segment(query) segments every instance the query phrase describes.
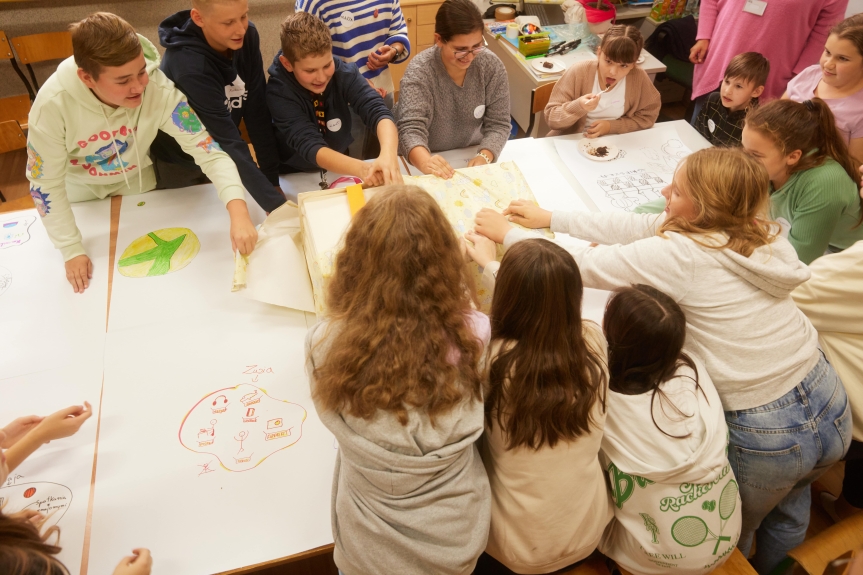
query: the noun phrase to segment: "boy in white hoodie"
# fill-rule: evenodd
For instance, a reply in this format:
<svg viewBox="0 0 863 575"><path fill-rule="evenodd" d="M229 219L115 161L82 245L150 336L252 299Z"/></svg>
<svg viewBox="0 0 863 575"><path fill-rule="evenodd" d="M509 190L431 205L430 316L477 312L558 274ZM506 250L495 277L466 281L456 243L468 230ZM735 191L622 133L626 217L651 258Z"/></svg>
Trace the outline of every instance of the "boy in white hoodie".
<svg viewBox="0 0 863 575"><path fill-rule="evenodd" d="M783 560L787 552L803 541L809 520L810 484L846 453L852 425L846 392L835 371L818 350L816 330L791 299L790 292L811 275L787 240L776 235L779 226L765 219L769 204L769 176L761 164L738 149L709 148L692 154L681 163L671 185L663 190L668 205L661 216L625 213L549 212L525 201L514 201L503 215L488 209L477 214L477 232L508 246L525 237L535 237L524 230L512 228L504 217L530 228L546 227L603 245L570 249L579 266L586 287L613 289L639 283L650 285L669 295L683 308L687 323L687 348L702 358L722 401L730 436L729 459L739 485L743 508L743 524L738 548L747 556L756 530L759 544L751 561L759 573L767 574Z"/></svg>
<svg viewBox="0 0 863 575"><path fill-rule="evenodd" d="M67 278L77 294L87 288L92 274L92 264L86 253L69 203L145 192L156 188L156 177L147 152L158 131L162 130L176 139L186 153L190 154L214 184L230 215L232 246L243 254L253 251L257 236L246 206L243 186L234 163L210 137L183 95L159 69L159 55L152 43L137 34L129 24L115 14L98 12L71 26L74 56L62 62L40 90L30 112L27 173L32 197L50 238L63 255Z"/></svg>
<svg viewBox="0 0 863 575"><path fill-rule="evenodd" d="M599 547L602 552L634 575L702 575L722 565L735 547L741 531L741 507L738 484L731 470L727 455L728 430L719 396L702 363L682 351L686 333L686 317L678 304L655 288L641 284L616 290L607 305L602 326L608 342L610 387L608 402L609 410L600 454L611 485L615 518L606 530Z"/></svg>

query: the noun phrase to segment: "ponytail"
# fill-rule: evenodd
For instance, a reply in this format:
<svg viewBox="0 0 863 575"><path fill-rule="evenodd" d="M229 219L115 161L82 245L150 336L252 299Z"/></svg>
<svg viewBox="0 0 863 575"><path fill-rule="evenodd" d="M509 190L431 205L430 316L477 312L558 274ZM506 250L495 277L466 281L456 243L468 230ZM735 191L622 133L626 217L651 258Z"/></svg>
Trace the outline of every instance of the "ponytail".
<svg viewBox="0 0 863 575"><path fill-rule="evenodd" d="M828 156L832 158L843 167L853 181L859 185L859 174L856 162L850 154L847 144L836 126L834 115L827 104L821 98L814 98L803 103L815 118L818 126L813 138L812 147L818 148L818 152L822 159L811 166L819 165L823 162L823 156ZM803 157L798 164L803 163ZM800 168L791 170L797 172Z"/></svg>

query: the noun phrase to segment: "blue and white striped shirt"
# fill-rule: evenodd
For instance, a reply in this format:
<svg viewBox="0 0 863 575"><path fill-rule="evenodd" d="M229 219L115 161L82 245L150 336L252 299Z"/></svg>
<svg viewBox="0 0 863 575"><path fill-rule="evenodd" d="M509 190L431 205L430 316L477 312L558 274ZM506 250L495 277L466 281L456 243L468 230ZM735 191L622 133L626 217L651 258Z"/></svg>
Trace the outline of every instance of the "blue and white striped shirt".
<svg viewBox="0 0 863 575"><path fill-rule="evenodd" d="M405 51L399 61L404 61L410 53L410 45L407 34L407 26L400 8L399 0L296 0L294 9L311 13L324 21L331 31L333 46L333 54L344 61L355 63L364 77L370 80L380 75L386 68L367 70L368 55L383 46L401 42L405 47Z"/></svg>

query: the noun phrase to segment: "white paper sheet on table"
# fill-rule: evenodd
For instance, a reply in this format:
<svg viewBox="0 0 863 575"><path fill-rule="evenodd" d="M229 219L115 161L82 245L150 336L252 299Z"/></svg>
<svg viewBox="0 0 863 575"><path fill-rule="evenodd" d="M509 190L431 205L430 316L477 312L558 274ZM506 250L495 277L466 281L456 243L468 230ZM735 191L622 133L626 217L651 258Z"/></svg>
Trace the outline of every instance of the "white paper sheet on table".
<svg viewBox="0 0 863 575"><path fill-rule="evenodd" d="M80 359L65 367L0 380L0 426L4 426L17 417L28 415L46 415L73 405L83 405L84 400L91 403L94 414L74 436L53 441L41 447L18 467L0 488L0 505L7 514L25 509L35 509L51 516L43 529L56 525L60 528L60 559L73 575L80 573L93 466L94 450L102 376L101 349L97 361L92 358ZM118 555L113 563L117 564L122 556Z"/></svg>
<svg viewBox="0 0 863 575"><path fill-rule="evenodd" d="M621 156L609 162L599 162L587 159L578 152L579 139L554 138L554 144L562 160L601 211L628 211L645 202L661 198L661 190L670 183L677 164L691 152L673 128L655 127L647 130L612 136L604 136L598 139L615 145L620 149Z"/></svg>
<svg viewBox="0 0 863 575"><path fill-rule="evenodd" d="M258 242L255 249L248 259L245 287L240 289L240 293L248 298L272 304L314 313L315 309L313 293L304 253L298 208L285 204L270 214L259 230Z"/></svg>
<svg viewBox="0 0 863 575"><path fill-rule="evenodd" d="M176 190L155 191L137 196L124 197L121 208L108 331L115 331L148 324L169 322L184 317L209 314L220 310L241 313L254 311L260 303L232 296L231 281L234 271L234 259L230 237L230 218L213 185L203 185ZM122 274L124 266L123 252L135 239L169 228L184 228L191 231L200 243L200 249L186 266L173 272L152 277L128 277ZM261 223L265 213L247 196L247 202L253 223Z"/></svg>
<svg viewBox="0 0 863 575"><path fill-rule="evenodd" d="M179 319L163 325L149 325L108 334L98 470L92 522L90 573L109 573L120 556L136 546L151 548L161 573L208 574L279 558L331 543L330 496L337 445L315 413L304 368L304 337L314 315L262 304L259 312L240 315L214 313L205 318ZM272 441L291 441L300 439L281 451L247 454ZM273 415L267 411L274 402L264 396L294 404L287 412ZM258 442L236 431L238 425L248 425ZM184 420L195 426L190 436ZM305 410L305 421L301 421L298 406ZM260 417L260 421L240 422L246 418Z"/></svg>
<svg viewBox="0 0 863 575"><path fill-rule="evenodd" d="M572 187L561 170L562 166L557 166L548 140L528 138L508 141L498 161L515 161L531 188L540 206L547 210L590 211Z"/></svg>
<svg viewBox="0 0 863 575"><path fill-rule="evenodd" d="M0 358L0 379L67 366L86 356L101 362L107 310L107 287L110 223L110 200L73 204L73 211L88 254L93 264L93 277L87 290L82 294L75 294L66 278L62 255L53 246L35 210L0 215L0 232L15 235L15 242L2 243L7 247L0 249ZM26 225L26 234L19 233Z"/></svg>

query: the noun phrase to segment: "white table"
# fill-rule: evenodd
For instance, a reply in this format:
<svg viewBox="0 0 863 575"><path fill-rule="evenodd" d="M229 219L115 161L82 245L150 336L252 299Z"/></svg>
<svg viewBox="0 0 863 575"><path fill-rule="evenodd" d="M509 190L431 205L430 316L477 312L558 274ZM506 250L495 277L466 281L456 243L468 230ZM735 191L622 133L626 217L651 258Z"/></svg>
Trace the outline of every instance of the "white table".
<svg viewBox="0 0 863 575"><path fill-rule="evenodd" d="M540 86L555 82L559 77L539 78L529 69L530 65L507 39L493 35L486 29L484 35L490 50L496 54L502 61L507 72L509 82L511 115L526 133L531 122L533 102L533 93ZM584 45L562 56L552 56L550 59L559 61L568 67L577 62L587 60L596 59L596 55ZM665 72L666 66L646 51L641 51L646 60L639 66L650 76L652 82L657 73ZM545 133L540 129L539 134Z"/></svg>

